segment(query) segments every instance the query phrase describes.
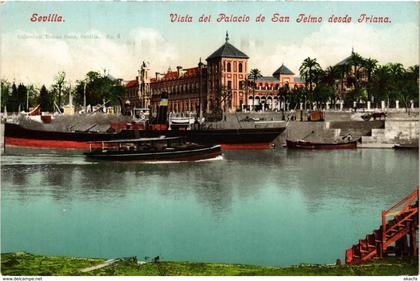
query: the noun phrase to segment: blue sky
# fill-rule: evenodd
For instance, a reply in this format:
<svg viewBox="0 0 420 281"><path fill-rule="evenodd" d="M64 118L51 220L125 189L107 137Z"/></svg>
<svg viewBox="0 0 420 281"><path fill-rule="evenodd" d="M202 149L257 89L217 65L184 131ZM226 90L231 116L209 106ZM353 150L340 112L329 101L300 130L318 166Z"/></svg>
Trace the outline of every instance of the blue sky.
<svg viewBox="0 0 420 281"><path fill-rule="evenodd" d="M261 69L265 75L269 75L283 62L296 73L303 58L314 57L325 67L341 60L350 54L352 47L363 56L377 58L381 63L400 62L407 66L418 63L418 40L419 2L413 2L207 2L7 2L0 5L0 34L1 38L0 61L0 77L38 83L49 83L57 71L64 70L72 80L80 79L89 70L106 68L115 76L125 79L134 79L139 64L143 60L149 61L152 72L165 70L171 66L173 70L178 64L187 67L195 66L200 56L204 59L224 43L225 31L229 31L231 43L249 55L251 67ZM363 13L376 16L389 16L391 24L359 24L355 21ZM34 23L29 20L34 12L40 15L59 14L65 19L64 23ZM216 19L219 13L250 16L250 23L217 23ZM321 24L299 24L294 21L299 13L324 17ZM337 16L350 15L354 21L350 24L329 24L326 19L333 14ZM193 16L193 23L171 23L169 13ZM270 22L273 13L291 17L288 24ZM212 15L212 23L197 23L201 14ZM266 16L266 23L256 23L254 19L259 13ZM62 38L34 39L47 34ZM96 34L96 39L80 38L84 35ZM79 39L68 39L64 35L72 35Z"/></svg>

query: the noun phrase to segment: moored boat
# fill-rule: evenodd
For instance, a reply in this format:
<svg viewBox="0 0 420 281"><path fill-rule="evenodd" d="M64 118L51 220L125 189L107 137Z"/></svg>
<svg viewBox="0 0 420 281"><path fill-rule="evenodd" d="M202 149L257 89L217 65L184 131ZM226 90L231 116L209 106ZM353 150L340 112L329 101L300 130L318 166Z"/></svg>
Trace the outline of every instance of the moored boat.
<svg viewBox="0 0 420 281"><path fill-rule="evenodd" d="M418 143L414 143L410 144L396 144L392 147L396 150L418 150L419 148L419 147Z"/></svg>
<svg viewBox="0 0 420 281"><path fill-rule="evenodd" d="M91 143L90 151L83 153L89 158L100 160L131 161L192 161L210 159L221 155L222 151L220 145L215 145L209 146L186 142L183 138L177 137L161 137L159 138L143 138L133 139L115 140L96 142Z"/></svg>
<svg viewBox="0 0 420 281"><path fill-rule="evenodd" d="M323 143L319 142L313 142L301 140L286 140L287 148L298 149L323 150L328 150L349 149L356 149L357 147L357 140L350 141L334 142L327 142Z"/></svg>
<svg viewBox="0 0 420 281"><path fill-rule="evenodd" d="M55 131L39 129L30 129L18 124L6 123L4 135L6 146L28 147L62 149L70 149L89 150L89 142L97 141L121 140L125 139L158 137L162 135L170 137L185 137L187 141L193 142L201 144L212 145L221 144L223 149L269 149L273 141L284 131L284 127L224 129L201 128L188 130L177 130L141 128L132 127L113 132L74 131Z"/></svg>

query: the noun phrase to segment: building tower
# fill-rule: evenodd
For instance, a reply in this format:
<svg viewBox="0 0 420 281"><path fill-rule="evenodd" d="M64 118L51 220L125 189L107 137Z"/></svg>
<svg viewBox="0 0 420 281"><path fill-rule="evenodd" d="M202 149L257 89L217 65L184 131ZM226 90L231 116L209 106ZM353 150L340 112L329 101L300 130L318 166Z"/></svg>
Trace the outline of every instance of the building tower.
<svg viewBox="0 0 420 281"><path fill-rule="evenodd" d="M244 53L229 43L229 36L226 31L226 36L225 43L207 58L207 112L212 111L218 107L228 111L234 111L239 108L246 104L245 91L246 86L245 83L248 71L248 61L249 57Z"/></svg>
<svg viewBox="0 0 420 281"><path fill-rule="evenodd" d="M294 73L288 68L283 64L273 73L273 77L278 78L278 79L280 82L280 86L284 86L285 84L289 84L291 87L294 83Z"/></svg>
<svg viewBox="0 0 420 281"><path fill-rule="evenodd" d="M150 92L151 94L150 85L150 77L149 73L150 69L148 63L147 63L143 61L141 65L140 70L138 70L138 87L139 87L138 91L138 95L140 102L140 107L145 108L149 107L150 105Z"/></svg>

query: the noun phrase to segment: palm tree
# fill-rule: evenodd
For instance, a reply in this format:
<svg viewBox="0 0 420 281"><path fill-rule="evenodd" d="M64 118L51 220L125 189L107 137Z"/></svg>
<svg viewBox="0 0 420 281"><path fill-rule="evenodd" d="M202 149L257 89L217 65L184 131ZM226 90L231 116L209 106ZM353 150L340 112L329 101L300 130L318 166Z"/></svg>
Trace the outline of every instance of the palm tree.
<svg viewBox="0 0 420 281"><path fill-rule="evenodd" d="M305 81L305 87L307 91L308 89L311 96L313 93L313 88L314 84L316 84L317 77L321 68L319 64L316 60L316 58L312 59L308 56L303 62L299 69L301 77L303 77ZM306 108L306 97L305 99L305 110Z"/></svg>
<svg viewBox="0 0 420 281"><path fill-rule="evenodd" d="M368 98L369 101L372 101L371 88L371 83L373 71L376 69L378 61L376 59L368 58L363 61L363 68L365 69L367 77L366 84L366 86Z"/></svg>
<svg viewBox="0 0 420 281"><path fill-rule="evenodd" d="M350 75L351 71L351 67L349 64L345 63L342 64L338 66L338 68L339 73L341 82L340 85L339 96L340 94L340 99L344 99L344 82L346 78Z"/></svg>
<svg viewBox="0 0 420 281"><path fill-rule="evenodd" d="M362 77L365 72L364 67L365 59L356 52L352 51L351 56L347 59L347 64L349 68L346 70L350 71L346 74L347 82L348 86L352 88L351 95L348 96L348 101L356 101L362 97L365 92L361 88Z"/></svg>
<svg viewBox="0 0 420 281"><path fill-rule="evenodd" d="M350 65L352 73L350 74L352 75L354 79L351 81L353 81L353 85L356 91L359 89L361 76L362 74L362 69L364 64L364 60L363 57L353 51L349 59L348 64Z"/></svg>
<svg viewBox="0 0 420 281"><path fill-rule="evenodd" d="M334 95L332 96L333 100L333 104L335 108L336 102L336 97L337 99L336 92L336 81L340 76L340 70L338 66L329 66L324 72L321 82L327 85L333 91Z"/></svg>
<svg viewBox="0 0 420 281"><path fill-rule="evenodd" d="M280 88L278 92L278 100L284 102L283 106L281 108L282 115L282 119L285 120L285 108L290 90L289 83L287 82L281 87Z"/></svg>
<svg viewBox="0 0 420 281"><path fill-rule="evenodd" d="M389 94L391 82L391 75L389 65L384 65L382 66L378 66L374 71L372 77L372 92L375 99L377 101L383 98L389 99Z"/></svg>
<svg viewBox="0 0 420 281"><path fill-rule="evenodd" d="M418 95L419 83L419 65L416 65L409 67L404 74L402 83L401 87L402 86L400 98L402 101L406 109L406 113L407 112L410 114L409 108L412 101L414 101L412 102L418 101L419 97Z"/></svg>
<svg viewBox="0 0 420 281"><path fill-rule="evenodd" d="M393 98L394 98L400 95L401 87L402 80L405 73L405 69L401 63L389 63L388 65L391 78L391 93ZM389 102L390 98L388 94L387 101L387 107L389 107Z"/></svg>
<svg viewBox="0 0 420 281"><path fill-rule="evenodd" d="M389 63L388 65L390 72L391 75L393 79L401 79L405 70L402 64L400 63Z"/></svg>
<svg viewBox="0 0 420 281"><path fill-rule="evenodd" d="M303 62L299 69L300 73L300 74L305 80L305 85L307 89L309 85L309 91L312 92L313 90L313 84L315 83L316 73L316 72L320 70L321 68L319 64L316 60L316 58L314 59L309 58L311 57L307 57Z"/></svg>
<svg viewBox="0 0 420 281"><path fill-rule="evenodd" d="M410 66L407 70L407 73L411 73L409 74L412 75L417 78L418 81L419 71L419 65L412 65L414 66Z"/></svg>
<svg viewBox="0 0 420 281"><path fill-rule="evenodd" d="M251 68L250 75L250 79L251 77L253 81L252 85L253 91L253 98L252 107L254 111L255 92L256 86L256 80L261 77L262 77L260 70L256 68L252 69Z"/></svg>

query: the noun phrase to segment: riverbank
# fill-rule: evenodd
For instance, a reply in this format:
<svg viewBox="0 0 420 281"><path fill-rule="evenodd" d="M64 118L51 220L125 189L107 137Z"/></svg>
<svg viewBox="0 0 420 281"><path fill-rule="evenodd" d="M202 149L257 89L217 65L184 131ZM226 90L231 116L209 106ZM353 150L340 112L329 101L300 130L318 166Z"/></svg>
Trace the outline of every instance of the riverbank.
<svg viewBox="0 0 420 281"><path fill-rule="evenodd" d="M1 253L1 274L13 276L131 276L379 276L418 275L418 258L399 258L389 257L382 260L371 261L360 265L343 266L329 265L303 264L286 267L274 267L247 265L214 263L199 263L166 261L142 263L132 259L119 260L104 267L99 267L95 270L82 272L81 270L104 263L106 259L93 258L59 257L33 255L26 253L19 252L15 253Z"/></svg>

